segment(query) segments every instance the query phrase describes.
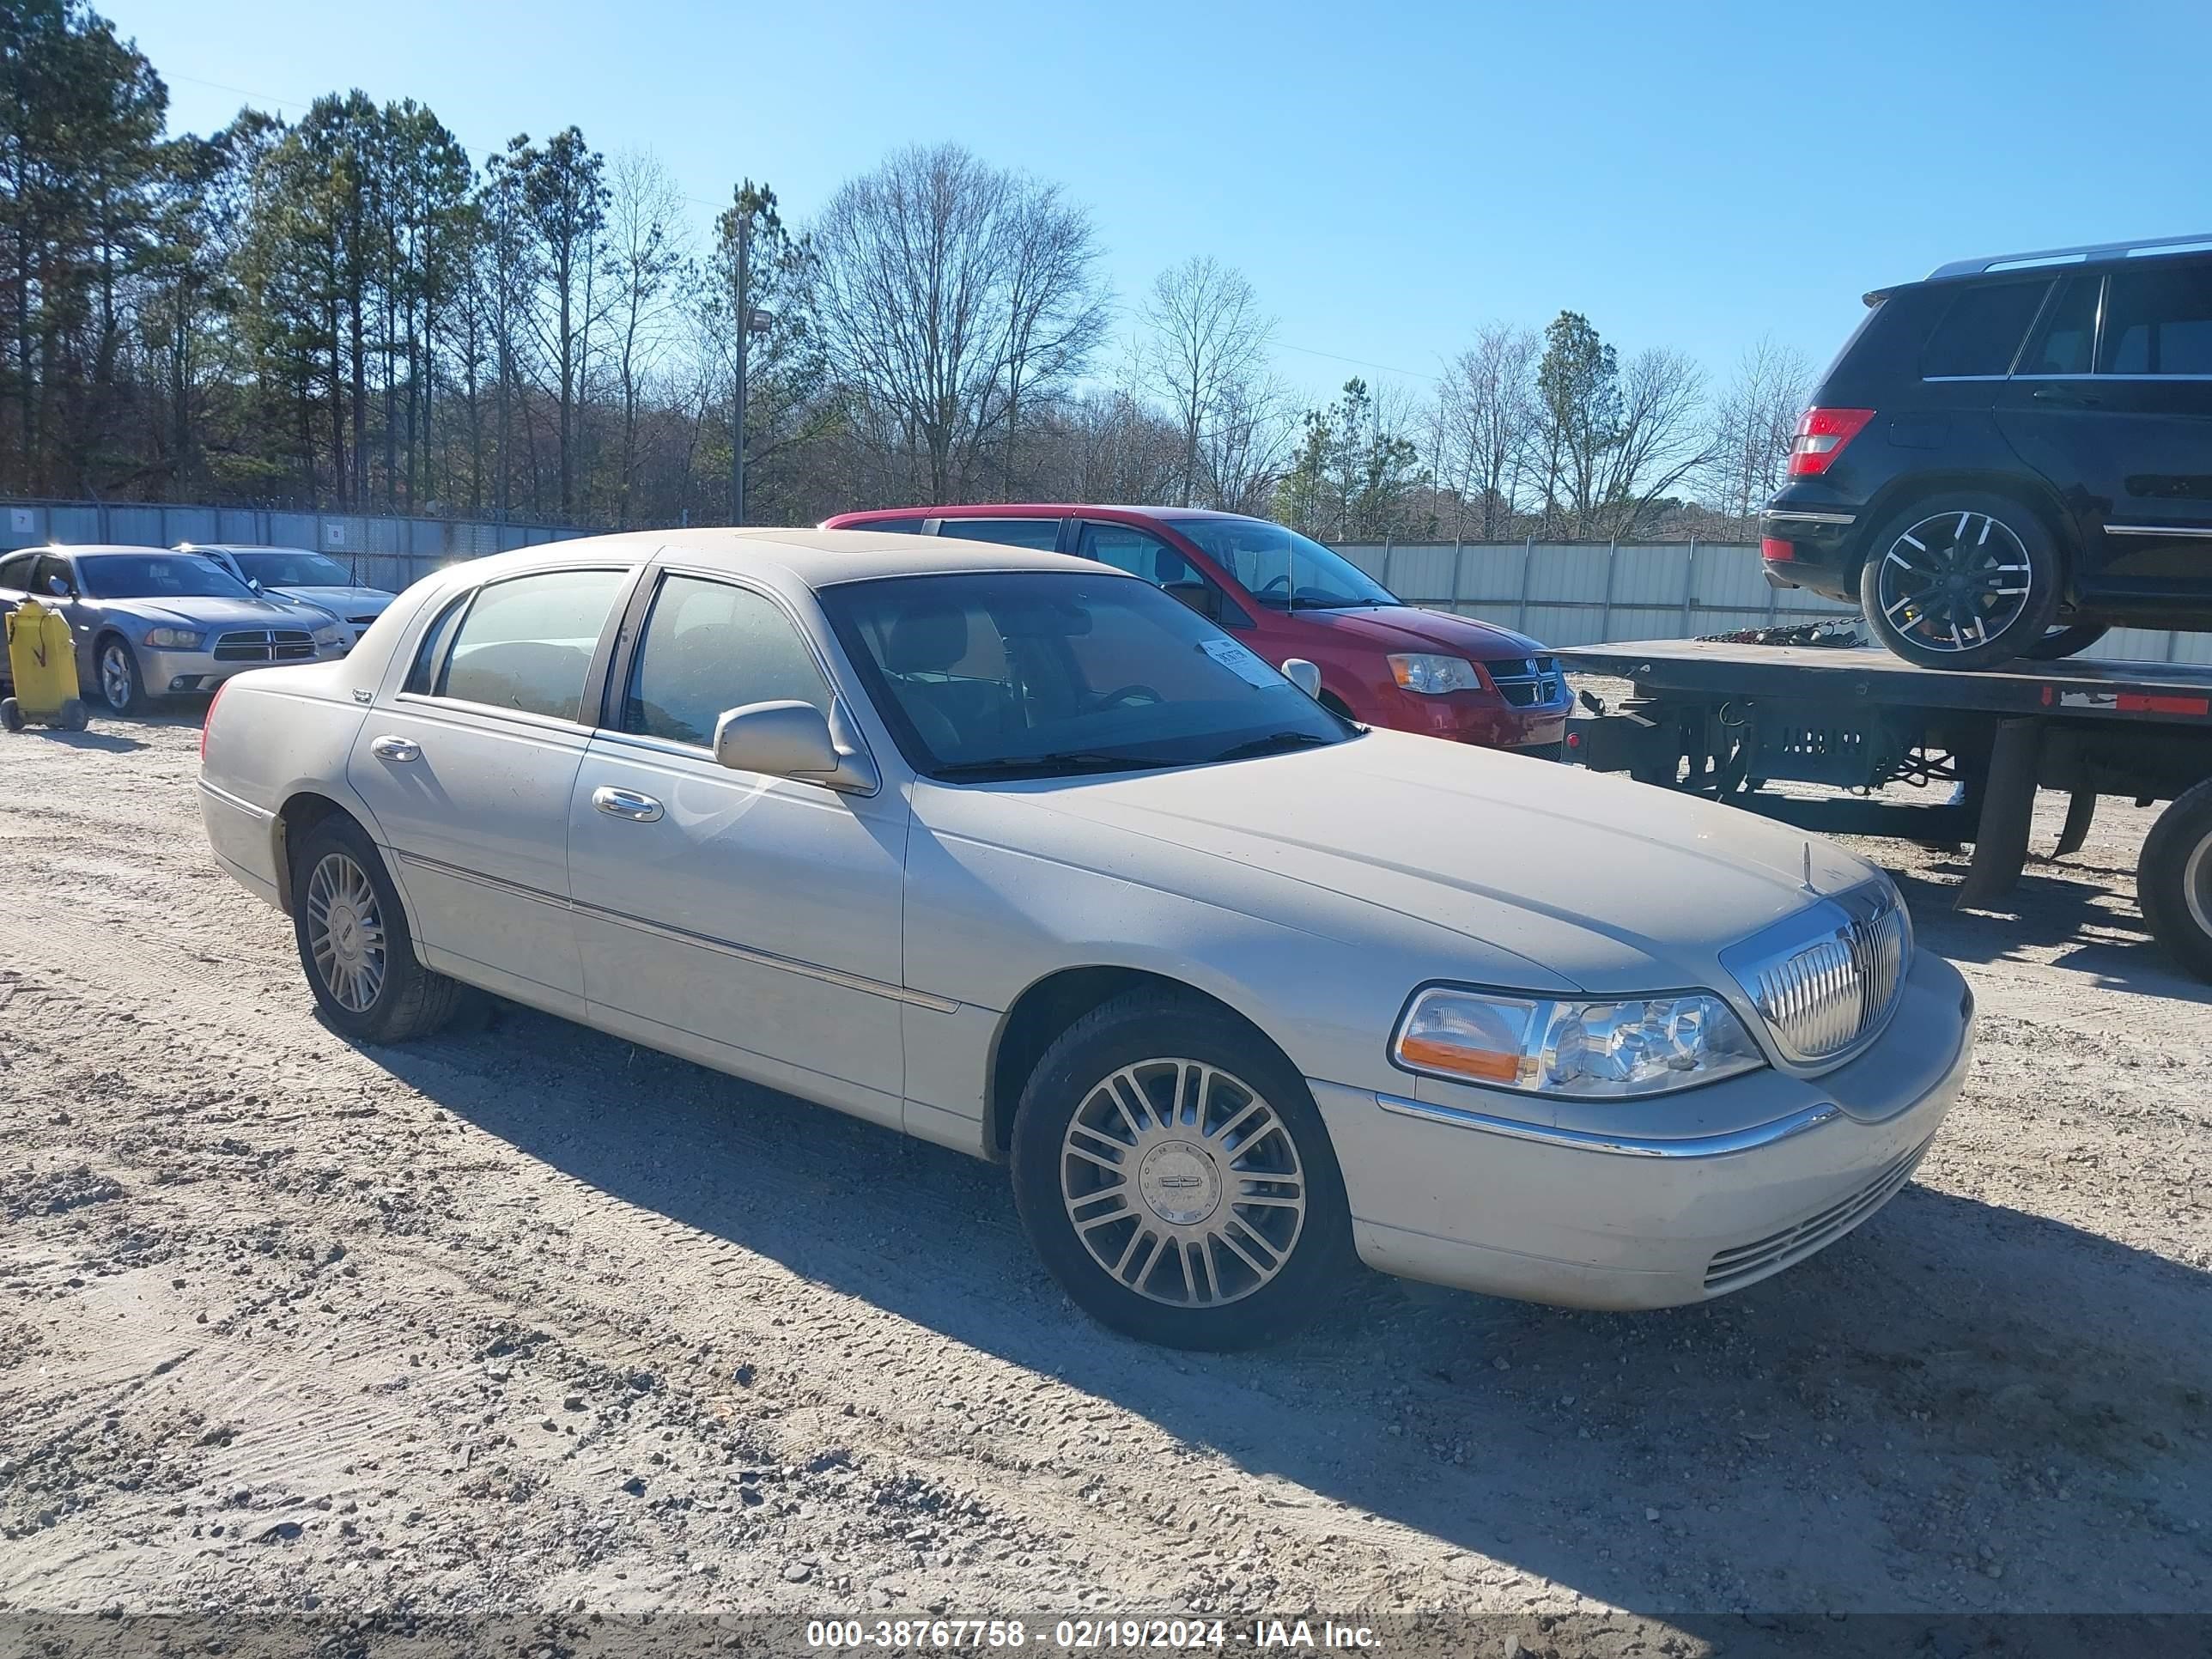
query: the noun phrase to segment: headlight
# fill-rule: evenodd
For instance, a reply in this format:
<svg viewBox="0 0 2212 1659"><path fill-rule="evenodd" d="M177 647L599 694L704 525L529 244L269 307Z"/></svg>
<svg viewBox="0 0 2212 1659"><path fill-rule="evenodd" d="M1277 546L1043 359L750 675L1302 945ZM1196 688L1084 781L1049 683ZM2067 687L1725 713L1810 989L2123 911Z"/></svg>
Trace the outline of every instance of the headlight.
<svg viewBox="0 0 2212 1659"><path fill-rule="evenodd" d="M312 632L312 637L318 645L327 647L346 643L349 637L346 629L336 623L315 628Z"/></svg>
<svg viewBox="0 0 2212 1659"><path fill-rule="evenodd" d="M1433 987L1418 996L1401 1021L1393 1045L1393 1057L1405 1067L1461 1080L1531 1092L1585 1097L1620 1097L1651 1095L1701 1085L1765 1065L1764 1057L1728 1003L1705 992L1600 1001L1537 999Z"/></svg>
<svg viewBox="0 0 2212 1659"><path fill-rule="evenodd" d="M1480 689L1483 682L1474 665L1465 659L1441 654L1391 654L1387 659L1397 684L1403 689L1422 694L1435 695L1455 690Z"/></svg>
<svg viewBox="0 0 2212 1659"><path fill-rule="evenodd" d="M167 627L158 627L149 630L143 637L143 643L150 647L162 649L196 650L201 646L204 636L200 631Z"/></svg>

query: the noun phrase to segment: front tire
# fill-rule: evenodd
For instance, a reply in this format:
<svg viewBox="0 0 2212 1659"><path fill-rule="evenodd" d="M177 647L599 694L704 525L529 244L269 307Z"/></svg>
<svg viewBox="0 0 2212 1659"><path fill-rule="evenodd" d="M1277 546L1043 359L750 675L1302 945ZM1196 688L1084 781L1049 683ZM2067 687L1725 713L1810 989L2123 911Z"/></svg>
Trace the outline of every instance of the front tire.
<svg viewBox="0 0 2212 1659"><path fill-rule="evenodd" d="M1186 997L1146 990L1116 998L1076 1023L1046 1052L1024 1090L1013 1129L1012 1165L1017 1208L1033 1247L1070 1297L1104 1325L1138 1339L1185 1349L1232 1350L1270 1340L1309 1317L1352 1260L1348 1210L1334 1152L1304 1079L1279 1053L1245 1026Z"/></svg>
<svg viewBox="0 0 2212 1659"><path fill-rule="evenodd" d="M1859 576L1863 612L1874 635L1897 655L1920 666L1972 671L1990 668L2021 656L2048 634L2059 605L2064 569L2057 542L2036 515L2008 497L1960 492L1922 499L1895 514L1875 533Z"/></svg>
<svg viewBox="0 0 2212 1659"><path fill-rule="evenodd" d="M143 710L149 702L135 654L125 640L112 635L101 639L95 653L96 680L101 702L114 714L131 714Z"/></svg>
<svg viewBox="0 0 2212 1659"><path fill-rule="evenodd" d="M434 1032L451 1021L465 992L460 982L422 967L416 957L404 909L382 860L368 836L349 818L335 815L313 826L291 859L292 908L301 966L325 1020L348 1039L394 1044Z"/></svg>
<svg viewBox="0 0 2212 1659"><path fill-rule="evenodd" d="M2154 936L2190 973L2212 981L2212 779L2185 791L2166 808L2144 841L2138 866L2138 902Z"/></svg>

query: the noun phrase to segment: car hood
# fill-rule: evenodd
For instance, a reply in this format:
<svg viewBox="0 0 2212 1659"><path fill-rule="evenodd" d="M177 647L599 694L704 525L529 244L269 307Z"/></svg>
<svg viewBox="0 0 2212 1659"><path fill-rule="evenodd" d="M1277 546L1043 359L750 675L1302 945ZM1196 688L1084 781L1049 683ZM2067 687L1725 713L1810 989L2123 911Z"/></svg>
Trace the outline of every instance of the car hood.
<svg viewBox="0 0 2212 1659"><path fill-rule="evenodd" d="M270 590L286 598L300 600L338 615L380 612L395 597L388 592L364 586L290 586Z"/></svg>
<svg viewBox="0 0 2212 1659"><path fill-rule="evenodd" d="M1339 896L1488 947L1436 965L1437 978L1480 972L1503 951L1529 967L1509 982L1534 989L1625 992L1726 986L1719 952L1814 900L1877 878L1873 868L1835 846L1740 811L1587 769L1377 730L1346 744L1239 763L1101 779L1044 781L992 790L994 799L1037 816L1003 822L1008 844L1251 912L1257 892L1272 918L1318 932L1342 932Z"/></svg>
<svg viewBox="0 0 2212 1659"><path fill-rule="evenodd" d="M300 607L257 599L236 599L216 597L158 598L134 597L96 601L103 615L141 619L152 624L179 623L202 628L311 628L323 624L323 619L304 614Z"/></svg>
<svg viewBox="0 0 2212 1659"><path fill-rule="evenodd" d="M1385 652L1431 652L1461 656L1477 661L1522 658L1547 650L1528 636L1492 623L1409 605L1338 610L1302 609L1295 613L1301 625L1322 627L1347 642Z"/></svg>

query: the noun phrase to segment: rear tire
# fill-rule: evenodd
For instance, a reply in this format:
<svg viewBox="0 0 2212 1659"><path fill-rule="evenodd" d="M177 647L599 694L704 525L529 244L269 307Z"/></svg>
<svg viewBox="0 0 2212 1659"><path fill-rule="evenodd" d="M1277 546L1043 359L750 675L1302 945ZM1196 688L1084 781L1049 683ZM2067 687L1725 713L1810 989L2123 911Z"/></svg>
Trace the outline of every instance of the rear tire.
<svg viewBox="0 0 2212 1659"><path fill-rule="evenodd" d="M314 825L291 857L292 908L301 966L325 1021L354 1041L392 1044L434 1032L451 1021L469 991L460 982L423 967L417 960L404 908L380 856L367 834L350 818L336 814Z"/></svg>
<svg viewBox="0 0 2212 1659"><path fill-rule="evenodd" d="M1860 575L1861 609L1874 635L1901 659L1925 667L1971 671L1991 668L2025 654L2048 634L2058 608L2064 573L2060 550L2051 533L2032 511L2008 497L1963 491L1923 498L1893 515L1873 536Z"/></svg>
<svg viewBox="0 0 2212 1659"><path fill-rule="evenodd" d="M2026 658L2037 660L2059 660L2075 656L2095 645L2111 631L2109 625L2078 625L2054 628L2021 653Z"/></svg>
<svg viewBox="0 0 2212 1659"><path fill-rule="evenodd" d="M88 710L80 699L71 698L64 702L59 711L59 722L63 728L73 732L84 732L88 726Z"/></svg>
<svg viewBox="0 0 2212 1659"><path fill-rule="evenodd" d="M2212 779L2185 791L2166 808L2144 841L2137 872L2139 906L2154 937L2183 967L2199 978L2212 981Z"/></svg>
<svg viewBox="0 0 2212 1659"><path fill-rule="evenodd" d="M0 701L0 723L9 732L19 732L23 730L26 723L16 698L10 696Z"/></svg>
<svg viewBox="0 0 2212 1659"><path fill-rule="evenodd" d="M1240 1023L1186 996L1139 990L1113 1000L1076 1023L1045 1053L1024 1090L1013 1129L1011 1164L1017 1207L1032 1246L1071 1298L1104 1325L1138 1339L1185 1349L1231 1350L1267 1342L1310 1317L1352 1261L1350 1224L1342 1178L1324 1127L1303 1078L1276 1049Z"/></svg>

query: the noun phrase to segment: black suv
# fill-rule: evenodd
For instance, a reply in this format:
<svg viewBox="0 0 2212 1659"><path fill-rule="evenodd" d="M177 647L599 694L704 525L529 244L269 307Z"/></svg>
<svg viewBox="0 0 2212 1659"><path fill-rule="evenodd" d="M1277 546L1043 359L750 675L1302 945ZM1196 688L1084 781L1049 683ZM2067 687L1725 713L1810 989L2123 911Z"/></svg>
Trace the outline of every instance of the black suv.
<svg viewBox="0 0 2212 1659"><path fill-rule="evenodd" d="M2057 659L2084 650L2114 625L2212 629L2212 235L1982 258L1944 265L1924 280L1868 294L1868 312L1828 372L1798 428L1785 485L1762 510L1762 550L1769 581L1859 603L1875 635L1899 655L1922 665L1978 670L2021 656Z"/></svg>

